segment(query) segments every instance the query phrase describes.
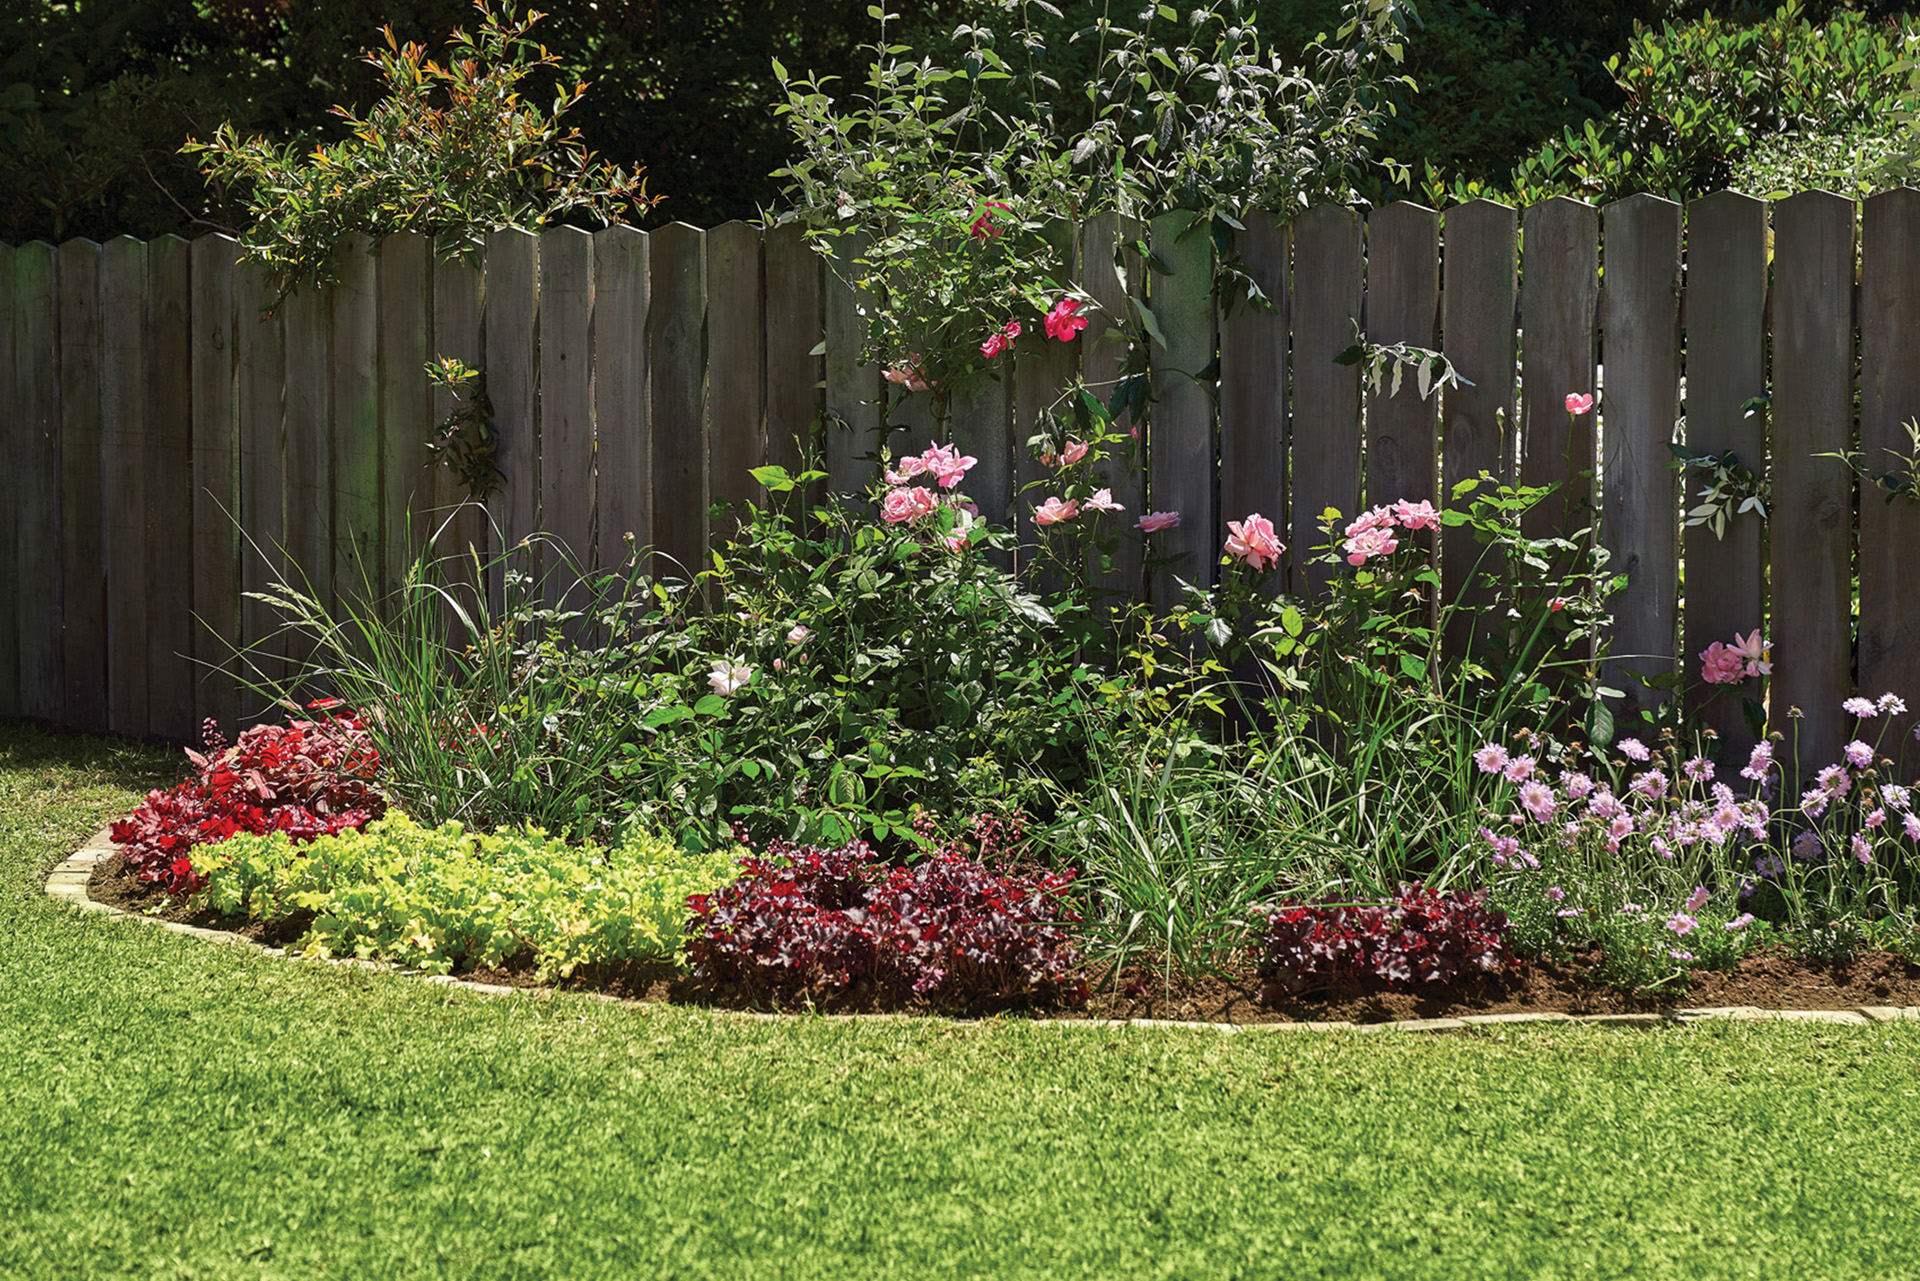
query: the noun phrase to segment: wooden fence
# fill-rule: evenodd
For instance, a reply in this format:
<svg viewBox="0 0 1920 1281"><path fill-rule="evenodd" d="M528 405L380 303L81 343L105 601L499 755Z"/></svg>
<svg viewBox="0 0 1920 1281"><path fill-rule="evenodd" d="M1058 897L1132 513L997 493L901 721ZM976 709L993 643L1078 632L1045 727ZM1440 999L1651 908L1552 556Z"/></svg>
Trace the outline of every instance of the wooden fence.
<svg viewBox="0 0 1920 1281"><path fill-rule="evenodd" d="M415 236L350 251L340 283L265 313L271 295L223 237L0 247L0 509L0 711L84 728L188 738L206 716L229 724L252 709L218 669L274 629L270 612L245 597L283 571L281 547L324 600L362 580L392 583L436 510L459 496L444 469L425 467L428 430L447 408L421 369L437 353L485 366L507 482L489 513L510 541L544 528L592 562L621 558L627 532L690 565L703 555L712 501L754 499L750 466L794 462L801 438L821 447L839 492L860 487L889 386L860 356L860 305L793 232L731 225L496 234L480 268L435 261ZM1174 213L1133 230L1096 218L1075 237L1085 286L1110 314L1125 306L1113 250L1146 238L1156 269L1130 272L1168 341L1153 373L1144 475L1115 478L1127 511L1179 510L1162 549L1190 553L1186 577L1210 578L1227 519L1265 512L1296 551L1316 545L1322 508L1439 496L1454 480L1486 471L1565 486L1554 514L1591 501L1630 587L1616 601L1615 650L1654 670L1759 626L1777 646L1773 708L1799 707L1804 749L1830 761L1849 729L1837 705L1855 687L1920 697L1920 503L1859 495L1846 467L1815 455L1856 446L1881 463L1920 406L1920 193L1900 189L1865 203L1811 191L1773 204L1722 192L1685 206L1642 195L1599 209L1563 198L1524 211L1478 201L1440 213L1401 203L1369 213L1316 207L1285 227L1254 222L1236 248L1276 308L1221 311L1211 293L1211 241ZM995 516L1040 466L1017 446L1069 376L1112 380L1120 353L1098 318L1074 344L1049 342L1034 317L1001 379L954 406L953 434L980 461L967 489ZM1682 490L1667 447L1680 423L1692 448L1771 463L1771 518L1737 517L1723 539L1681 524ZM1441 347L1470 385L1427 400L1371 396L1356 367L1334 364L1359 318L1373 340ZM1605 365L1598 412L1569 421L1564 395L1594 390ZM1310 591L1316 571L1289 557L1287 585ZM1135 555L1117 579L1155 594ZM1741 739L1735 698L1709 713ZM925 411L907 403L891 415L924 433ZM483 540L484 523L469 519L453 535ZM1442 570L1468 556L1450 535ZM1770 390L1771 415L1742 410Z"/></svg>

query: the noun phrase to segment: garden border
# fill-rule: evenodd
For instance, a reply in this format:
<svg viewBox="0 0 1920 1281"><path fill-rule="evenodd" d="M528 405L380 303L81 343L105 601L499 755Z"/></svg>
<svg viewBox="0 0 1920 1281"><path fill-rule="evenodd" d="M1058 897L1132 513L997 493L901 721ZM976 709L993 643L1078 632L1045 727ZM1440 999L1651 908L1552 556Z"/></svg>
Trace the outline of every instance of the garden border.
<svg viewBox="0 0 1920 1281"><path fill-rule="evenodd" d="M1639 1028L1713 1020L1775 1020L1860 1026L1904 1020L1920 1020L1920 1007L1865 1006L1847 1010L1767 1010L1752 1006L1682 1007L1652 1013L1573 1015L1556 1012L1472 1015L1363 1024L1345 1021L1238 1024L1150 1019L1033 1019L1035 1025L1108 1029L1121 1027L1197 1029L1228 1033L1322 1031L1447 1033L1531 1023L1560 1023ZM242 945L272 956L286 957L286 949L264 945L234 933L143 916L90 898L86 887L97 865L118 850L104 827L46 873L45 894L80 909L153 924L170 931L209 941ZM494 996L552 997L556 989L496 985L437 975L420 975L428 982ZM742 1018L770 1020L810 1017L855 1019L902 1018L907 1015L840 1014L802 1016L745 1011L713 1011ZM325 963L412 973L390 963L348 958L329 958ZM607 1003L637 1006L647 1003L591 991L583 994Z"/></svg>

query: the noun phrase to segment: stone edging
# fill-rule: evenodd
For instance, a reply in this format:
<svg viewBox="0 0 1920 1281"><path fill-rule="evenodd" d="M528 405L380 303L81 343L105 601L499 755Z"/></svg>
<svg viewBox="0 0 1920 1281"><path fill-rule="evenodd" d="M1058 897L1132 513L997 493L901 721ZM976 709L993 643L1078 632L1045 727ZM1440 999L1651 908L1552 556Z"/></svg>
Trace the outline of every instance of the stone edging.
<svg viewBox="0 0 1920 1281"><path fill-rule="evenodd" d="M1869 1006L1846 1010L1766 1010L1750 1006L1681 1008L1655 1013L1576 1015L1555 1012L1477 1015L1364 1024L1343 1021L1235 1024L1147 1019L1117 1020L1046 1019L1033 1021L1036 1026L1071 1028L1105 1028L1126 1027L1203 1029L1231 1033L1274 1031L1387 1031L1439 1033L1531 1023L1560 1023L1639 1028L1713 1020L1774 1020L1863 1026L1875 1023L1920 1019L1920 1007ZM80 909L143 921L167 930L215 942L238 944L272 955L285 956L284 949L268 947L233 933L137 915L90 899L86 886L96 866L117 850L105 828L47 873L46 894ZM495 996L551 996L554 990L479 983L447 976L422 976L429 982ZM733 1017L779 1020L795 1016L741 1011L723 1011ZM394 970L386 963L338 958L328 963ZM581 993L609 1003L640 1004L606 994ZM874 1019L906 1017L897 1015L834 1015L821 1017Z"/></svg>

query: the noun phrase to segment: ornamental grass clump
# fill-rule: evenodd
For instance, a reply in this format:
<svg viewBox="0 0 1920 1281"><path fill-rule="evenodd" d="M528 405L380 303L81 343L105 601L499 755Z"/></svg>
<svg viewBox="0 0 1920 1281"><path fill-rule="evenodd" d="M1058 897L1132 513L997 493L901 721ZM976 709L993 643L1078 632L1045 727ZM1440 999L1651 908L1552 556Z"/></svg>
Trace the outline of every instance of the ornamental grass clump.
<svg viewBox="0 0 1920 1281"><path fill-rule="evenodd" d="M727 986L749 999L775 1003L846 995L870 995L888 1004L917 999L942 1009L977 1010L1034 1002L1083 1000L1085 993L1069 928L1080 919L1064 899L1072 874L1005 872L947 849L911 867L886 866L864 842L827 850L775 840L762 856L742 859L742 875L729 885L693 900L696 919L687 948L697 977Z"/></svg>
<svg viewBox="0 0 1920 1281"><path fill-rule="evenodd" d="M379 958L432 973L530 964L539 981L570 977L581 965L629 962L674 964L686 934L689 897L709 893L733 877L742 848L689 855L658 835L634 831L612 845L568 843L535 827L476 834L456 822L422 828L397 810L360 832L344 832L301 847L282 834L242 837L195 854L194 870L204 881L204 903L217 910L274 922L310 912L313 921L299 947L307 955Z"/></svg>

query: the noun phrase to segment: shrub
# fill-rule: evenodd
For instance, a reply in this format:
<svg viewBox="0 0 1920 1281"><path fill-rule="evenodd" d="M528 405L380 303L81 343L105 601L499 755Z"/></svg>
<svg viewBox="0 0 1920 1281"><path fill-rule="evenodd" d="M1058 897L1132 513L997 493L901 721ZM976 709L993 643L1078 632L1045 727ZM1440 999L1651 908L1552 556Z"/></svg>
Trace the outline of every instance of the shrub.
<svg viewBox="0 0 1920 1281"><path fill-rule="evenodd" d="M328 715L317 721L296 720L282 726L260 725L246 730L230 748L212 721L205 727L204 752L187 751L198 772L196 778L169 789L151 791L139 811L111 826L112 840L121 847L135 876L179 894L198 888L189 854L198 845L222 842L240 833L281 832L291 841L308 841L362 825L386 812L385 800L373 785L380 761L360 721L352 715Z"/></svg>
<svg viewBox="0 0 1920 1281"><path fill-rule="evenodd" d="M949 849L912 867L887 867L864 842L830 850L775 841L763 857L746 858L738 881L692 902L698 919L687 948L699 976L734 987L754 999L783 1000L840 992L863 982L885 1001L918 996L938 1006L973 1009L1028 999L1083 999L1084 989L1073 973L1077 958L1066 927L1080 919L1062 900L1072 875L1001 873Z"/></svg>
<svg viewBox="0 0 1920 1281"><path fill-rule="evenodd" d="M571 845L536 828L475 835L456 822L425 829L398 811L358 832L343 832L301 847L282 834L240 838L196 855L193 867L205 880L208 905L273 921L306 911L315 917L303 944L307 955L379 957L433 973L492 966L530 956L540 980L569 976L582 964L627 961L672 963L686 934L689 896L709 893L734 876L736 850L686 856L657 834L633 833L615 845Z"/></svg>
<svg viewBox="0 0 1920 1281"><path fill-rule="evenodd" d="M1260 973L1273 987L1293 996L1307 991L1362 988L1376 981L1395 988L1414 983L1437 984L1501 970L1513 960L1506 938L1506 913L1486 907L1484 891L1443 893L1418 885L1401 887L1395 896L1376 904L1279 906L1269 909Z"/></svg>

